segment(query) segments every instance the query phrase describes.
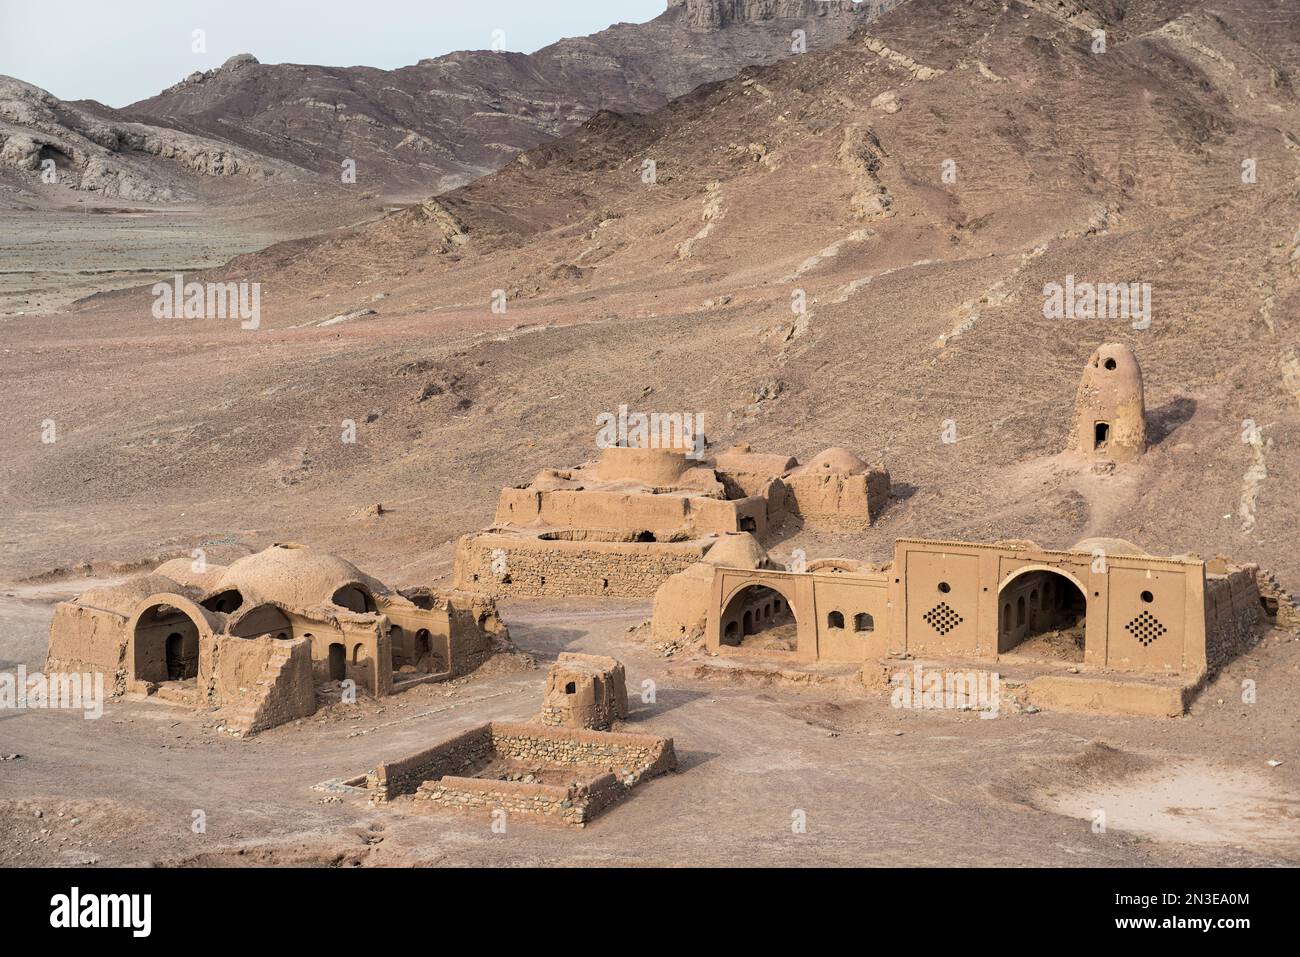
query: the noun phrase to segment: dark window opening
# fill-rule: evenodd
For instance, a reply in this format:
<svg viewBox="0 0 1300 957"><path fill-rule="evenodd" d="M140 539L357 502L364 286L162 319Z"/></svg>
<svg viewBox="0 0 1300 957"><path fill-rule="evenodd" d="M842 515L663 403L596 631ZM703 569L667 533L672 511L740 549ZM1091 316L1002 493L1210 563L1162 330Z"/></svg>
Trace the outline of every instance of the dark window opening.
<svg viewBox="0 0 1300 957"><path fill-rule="evenodd" d="M1099 422L1095 424L1094 443L1094 449L1103 449L1108 445L1109 437L1109 424L1104 422Z"/></svg>
<svg viewBox="0 0 1300 957"><path fill-rule="evenodd" d="M576 682L568 682L565 687L565 695L572 695L576 693Z"/></svg>
<svg viewBox="0 0 1300 957"><path fill-rule="evenodd" d="M845 621L843 614L839 611L833 611L828 614L827 622L828 628L844 628Z"/></svg>
<svg viewBox="0 0 1300 957"><path fill-rule="evenodd" d="M869 632L874 630L874 621L872 616L867 613L857 613L854 618L854 628L855 632Z"/></svg>
<svg viewBox="0 0 1300 957"><path fill-rule="evenodd" d="M343 681L346 676L346 650L344 645L340 643L334 643L329 646L328 653L328 680L333 681Z"/></svg>

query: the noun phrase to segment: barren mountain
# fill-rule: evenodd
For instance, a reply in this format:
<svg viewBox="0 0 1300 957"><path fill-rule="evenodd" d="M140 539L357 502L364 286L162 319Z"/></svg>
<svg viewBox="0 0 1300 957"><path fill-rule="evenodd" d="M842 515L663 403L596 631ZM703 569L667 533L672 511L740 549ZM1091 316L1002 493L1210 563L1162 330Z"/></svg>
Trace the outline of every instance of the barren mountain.
<svg viewBox="0 0 1300 957"><path fill-rule="evenodd" d="M7 205L17 205L43 191L74 190L92 192L105 199L151 203L171 203L192 199L199 182L205 178L237 178L253 186L274 182L294 182L311 178L311 173L224 141L105 116L106 108L66 103L37 87L0 75L0 188L8 197Z"/></svg>
<svg viewBox="0 0 1300 957"><path fill-rule="evenodd" d="M846 0L670 0L665 14L646 24L619 24L588 37L562 40L532 54L487 51L457 52L396 70L261 63L249 55L234 57L219 69L194 74L160 94L116 112L119 117L227 140L250 150L337 178L343 160L356 162L357 181L421 198L462 184L501 167L520 152L568 132L600 109L648 112L702 83L727 78L746 65L770 63L791 54L796 30L802 31L808 48L827 47L839 42L889 0L872 0L856 6Z"/></svg>
<svg viewBox="0 0 1300 957"><path fill-rule="evenodd" d="M911 0L832 49L794 57L700 88L648 116L601 112L572 136L527 152L497 174L357 229L243 256L205 277L262 283L261 328L224 320L154 320L148 288L104 296L62 317L12 329L2 377L8 399L0 487L16 508L6 564L30 573L83 560L131 560L225 538L253 543L299 538L342 549L382 573L419 578L448 571L450 537L490 521L498 487L592 456L597 414L617 408L701 412L714 447L737 441L799 455L842 444L890 467L896 497L869 533L840 537L785 530L774 551L801 544L811 556L886 557L896 536L1023 538L1065 547L1089 534L1130 538L1158 553L1221 552L1274 569L1295 591L1300 380L1300 109L1293 84L1300 61L1300 22L1284 0L1241 0L1230 8L1189 0L1071 3ZM1062 462L1078 375L1097 344L1130 342L1144 368L1153 445L1142 460L1106 475ZM1150 327L1115 318L1045 319L1044 288L1075 276L1079 281L1152 284ZM45 420L58 424L57 442L39 441Z"/></svg>

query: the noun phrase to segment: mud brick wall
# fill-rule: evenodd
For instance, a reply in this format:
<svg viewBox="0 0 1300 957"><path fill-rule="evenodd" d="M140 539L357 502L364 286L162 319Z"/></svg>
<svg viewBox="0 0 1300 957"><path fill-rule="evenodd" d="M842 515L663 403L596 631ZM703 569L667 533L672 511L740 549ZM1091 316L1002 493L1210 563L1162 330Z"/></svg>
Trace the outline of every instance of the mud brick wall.
<svg viewBox="0 0 1300 957"><path fill-rule="evenodd" d="M316 711L316 703L311 640L306 638L298 638L288 642L276 642L277 650L270 659L260 679L265 682L256 684L253 691L253 711L248 731L254 733L311 715ZM265 637L262 641L275 641Z"/></svg>
<svg viewBox="0 0 1300 957"><path fill-rule="evenodd" d="M127 635L125 617L115 612L64 602L55 607L45 667L46 672L104 673L104 687L114 694L121 694L125 688Z"/></svg>
<svg viewBox="0 0 1300 957"><path fill-rule="evenodd" d="M381 763L372 774L367 776L367 787L375 792L377 801L386 801L403 794L414 793L423 782L458 773L482 763L490 757L493 746L490 725L472 729L434 747L402 759Z"/></svg>
<svg viewBox="0 0 1300 957"><path fill-rule="evenodd" d="M652 597L662 582L703 558L704 543L624 543L551 541L492 534L468 535L459 542L456 559L456 588L480 592L495 597L562 597L575 596L641 598ZM503 574L493 571L494 552L499 548L505 553Z"/></svg>
<svg viewBox="0 0 1300 957"><path fill-rule="evenodd" d="M1212 674L1233 658L1252 647L1257 640L1264 613L1256 580L1257 567L1247 566L1240 569L1234 569L1224 576L1211 576L1206 579L1205 603L1206 611L1206 648L1207 670Z"/></svg>
<svg viewBox="0 0 1300 957"><path fill-rule="evenodd" d="M847 475L811 475L791 476L784 479L787 488L786 507L791 513L801 518L807 526L840 531L864 530L871 525L887 501L890 493L890 477L885 471L872 470L865 474Z"/></svg>
<svg viewBox="0 0 1300 957"><path fill-rule="evenodd" d="M492 723L491 732L497 756L527 761L540 761L555 765L593 766L628 772L634 781L653 776L676 767L676 760L672 740L648 735L549 728L544 726L502 723Z"/></svg>
<svg viewBox="0 0 1300 957"><path fill-rule="evenodd" d="M464 810L504 810L508 817L519 814L571 824L580 825L588 819L584 788L447 776L437 781L429 781L418 789L417 797L451 809Z"/></svg>

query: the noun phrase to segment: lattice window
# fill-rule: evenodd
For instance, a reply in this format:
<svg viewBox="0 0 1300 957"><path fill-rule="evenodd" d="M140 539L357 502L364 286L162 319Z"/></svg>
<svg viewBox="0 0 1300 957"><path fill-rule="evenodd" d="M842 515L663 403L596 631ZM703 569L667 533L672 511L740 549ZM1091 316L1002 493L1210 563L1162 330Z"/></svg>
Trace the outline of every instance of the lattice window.
<svg viewBox="0 0 1300 957"><path fill-rule="evenodd" d="M1154 616L1149 611L1144 611L1134 618L1125 626L1127 631L1135 637L1145 648L1167 632L1167 628Z"/></svg>
<svg viewBox="0 0 1300 957"><path fill-rule="evenodd" d="M945 635L963 622L962 616L944 602L941 602L923 616L924 620L941 635Z"/></svg>

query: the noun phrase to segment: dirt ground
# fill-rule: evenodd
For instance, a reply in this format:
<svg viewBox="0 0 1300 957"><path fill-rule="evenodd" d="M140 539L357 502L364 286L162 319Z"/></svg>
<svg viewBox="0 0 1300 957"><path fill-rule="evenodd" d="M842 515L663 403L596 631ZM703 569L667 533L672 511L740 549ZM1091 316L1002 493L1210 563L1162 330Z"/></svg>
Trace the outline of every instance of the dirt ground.
<svg viewBox="0 0 1300 957"><path fill-rule="evenodd" d="M626 865L1049 865L1287 865L1300 861L1300 762L1293 692L1300 677L1300 639L1275 631L1207 690L1186 718L1163 720L1007 711L990 721L965 712L893 710L887 696L836 686L755 685L741 678L700 680L683 662L658 657L632 630L650 615L647 602L606 602L597 607L571 600L509 603L502 609L523 656L499 657L473 676L350 707L338 706L248 740L231 739L205 714L145 701L112 701L98 722L67 712L29 711L0 714L0 756L22 755L0 763L0 865ZM547 664L563 649L615 655L627 664L632 711L626 728L674 737L681 769L646 784L583 830L520 821L495 834L487 817L367 804L359 798L314 790L312 785L349 777L485 720L527 720L539 710ZM4 667L39 667L53 598L84 588L85 581L2 591ZM1236 704L1243 677L1259 679L1257 704ZM1093 831L1097 809L1106 811L1106 830ZM642 698L653 681L653 703Z"/></svg>

